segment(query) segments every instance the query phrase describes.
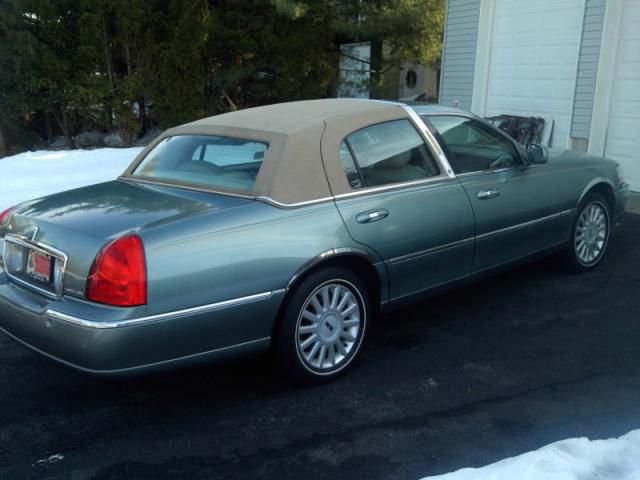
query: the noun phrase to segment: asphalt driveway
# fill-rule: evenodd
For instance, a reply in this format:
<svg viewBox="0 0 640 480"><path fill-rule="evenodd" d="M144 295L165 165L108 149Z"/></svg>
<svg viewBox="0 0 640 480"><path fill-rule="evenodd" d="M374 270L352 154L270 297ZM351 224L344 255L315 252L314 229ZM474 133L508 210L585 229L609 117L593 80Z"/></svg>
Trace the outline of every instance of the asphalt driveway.
<svg viewBox="0 0 640 480"><path fill-rule="evenodd" d="M120 479L124 478L223 479L414 479L470 466L479 466L568 437L604 438L619 435L640 427L640 217L628 214L612 239L608 255L598 270L582 276L568 274L553 257L451 292L389 316L375 328L360 363L345 379L314 389L294 389L281 382L265 357L130 380L107 380L80 375L50 362L0 335L0 479Z"/></svg>

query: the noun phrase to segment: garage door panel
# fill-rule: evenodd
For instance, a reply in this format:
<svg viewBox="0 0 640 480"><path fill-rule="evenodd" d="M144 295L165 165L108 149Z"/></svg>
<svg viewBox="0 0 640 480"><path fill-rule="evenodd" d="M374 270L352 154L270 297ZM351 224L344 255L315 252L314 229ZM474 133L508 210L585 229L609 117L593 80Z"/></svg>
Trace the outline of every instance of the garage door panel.
<svg viewBox="0 0 640 480"><path fill-rule="evenodd" d="M615 141L623 141L636 142L636 145L640 140L638 137L638 122L640 121L640 117L636 115L617 115L610 123L610 127L609 127L611 139ZM615 148L615 145L611 146Z"/></svg>
<svg viewBox="0 0 640 480"><path fill-rule="evenodd" d="M623 49L622 49L620 61L621 61L621 73L633 71L637 66L638 63L640 63L640 38L636 39L627 39L627 43Z"/></svg>
<svg viewBox="0 0 640 480"><path fill-rule="evenodd" d="M510 114L527 116L537 115L554 120L554 146L568 146L570 124L576 78L576 72L585 0L538 0L534 2L516 2L512 0L497 0L495 11L486 108L486 115Z"/></svg>
<svg viewBox="0 0 640 480"><path fill-rule="evenodd" d="M633 191L640 191L640 0L625 0L623 7L622 25L619 44L614 73L614 78L607 134L607 141L605 155L618 161L622 166Z"/></svg>

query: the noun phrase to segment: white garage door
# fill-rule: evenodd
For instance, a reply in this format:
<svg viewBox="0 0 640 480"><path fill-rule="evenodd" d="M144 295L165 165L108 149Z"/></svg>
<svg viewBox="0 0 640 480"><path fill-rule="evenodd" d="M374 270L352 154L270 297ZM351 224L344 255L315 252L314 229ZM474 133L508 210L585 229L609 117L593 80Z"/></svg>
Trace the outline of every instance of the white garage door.
<svg viewBox="0 0 640 480"><path fill-rule="evenodd" d="M540 0L530 1L496 0L486 108L486 115L509 114L527 116L539 116L554 120L553 146L568 147L580 42L585 0Z"/></svg>
<svg viewBox="0 0 640 480"><path fill-rule="evenodd" d="M633 191L640 191L640 0L625 0L623 10L622 25L617 55L606 146L604 154L620 162Z"/></svg>

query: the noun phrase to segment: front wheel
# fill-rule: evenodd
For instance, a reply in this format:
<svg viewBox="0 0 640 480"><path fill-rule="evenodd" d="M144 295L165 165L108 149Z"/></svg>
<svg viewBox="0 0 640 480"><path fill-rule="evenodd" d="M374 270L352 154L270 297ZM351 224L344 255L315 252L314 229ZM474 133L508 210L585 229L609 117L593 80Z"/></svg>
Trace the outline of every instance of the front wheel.
<svg viewBox="0 0 640 480"><path fill-rule="evenodd" d="M573 224L571 246L567 253L567 258L571 267L578 271L587 271L596 267L605 255L610 233L611 224L609 207L604 197L596 193L589 193L581 204Z"/></svg>
<svg viewBox="0 0 640 480"><path fill-rule="evenodd" d="M356 358L365 336L370 308L369 296L364 282L352 270L336 267L315 271L298 285L292 293L284 309L275 339L275 348L280 366L287 375L299 383L318 383L333 379L345 371Z"/></svg>

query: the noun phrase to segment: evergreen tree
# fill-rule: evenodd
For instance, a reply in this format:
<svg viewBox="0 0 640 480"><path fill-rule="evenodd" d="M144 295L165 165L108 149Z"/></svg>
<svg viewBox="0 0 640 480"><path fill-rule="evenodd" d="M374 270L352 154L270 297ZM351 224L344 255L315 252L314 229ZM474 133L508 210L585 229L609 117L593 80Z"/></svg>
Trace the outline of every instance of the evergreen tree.
<svg viewBox="0 0 640 480"><path fill-rule="evenodd" d="M371 79L370 90L372 98L383 96L384 89L383 82L385 73L395 67L399 67L406 62L439 66L441 56L445 9L444 0L340 0L337 6L339 13L336 30L340 39L345 42L366 41L371 42Z"/></svg>
<svg viewBox="0 0 640 480"><path fill-rule="evenodd" d="M81 33L80 15L81 0L15 0L22 6L21 23L21 31L30 33L36 40L33 46L33 56L23 56L24 63L30 65L30 75L26 85L27 92L33 101L33 106L51 116L62 132L69 147L74 147L73 139L75 116L96 115L99 110L101 95L104 88L104 80L96 68L96 52L92 45L84 43Z"/></svg>
<svg viewBox="0 0 640 480"><path fill-rule="evenodd" d="M161 75L158 82L154 105L159 120L165 124L183 123L187 121L194 120L207 114L205 95L206 66L204 61L210 26L210 11L206 0L172 0L169 13L170 24L174 26L169 33L170 42L165 45L161 57Z"/></svg>
<svg viewBox="0 0 640 480"><path fill-rule="evenodd" d="M338 78L339 44L364 40L372 43L372 96L381 95L384 72L407 61L438 64L444 15L444 0L39 0L0 0L0 156L7 150L7 128L15 139L18 125L49 139L62 132L68 145L73 147L73 137L81 130L119 131L129 145L150 125L169 126L233 109L283 101L334 96ZM23 135L21 143L34 143Z"/></svg>

